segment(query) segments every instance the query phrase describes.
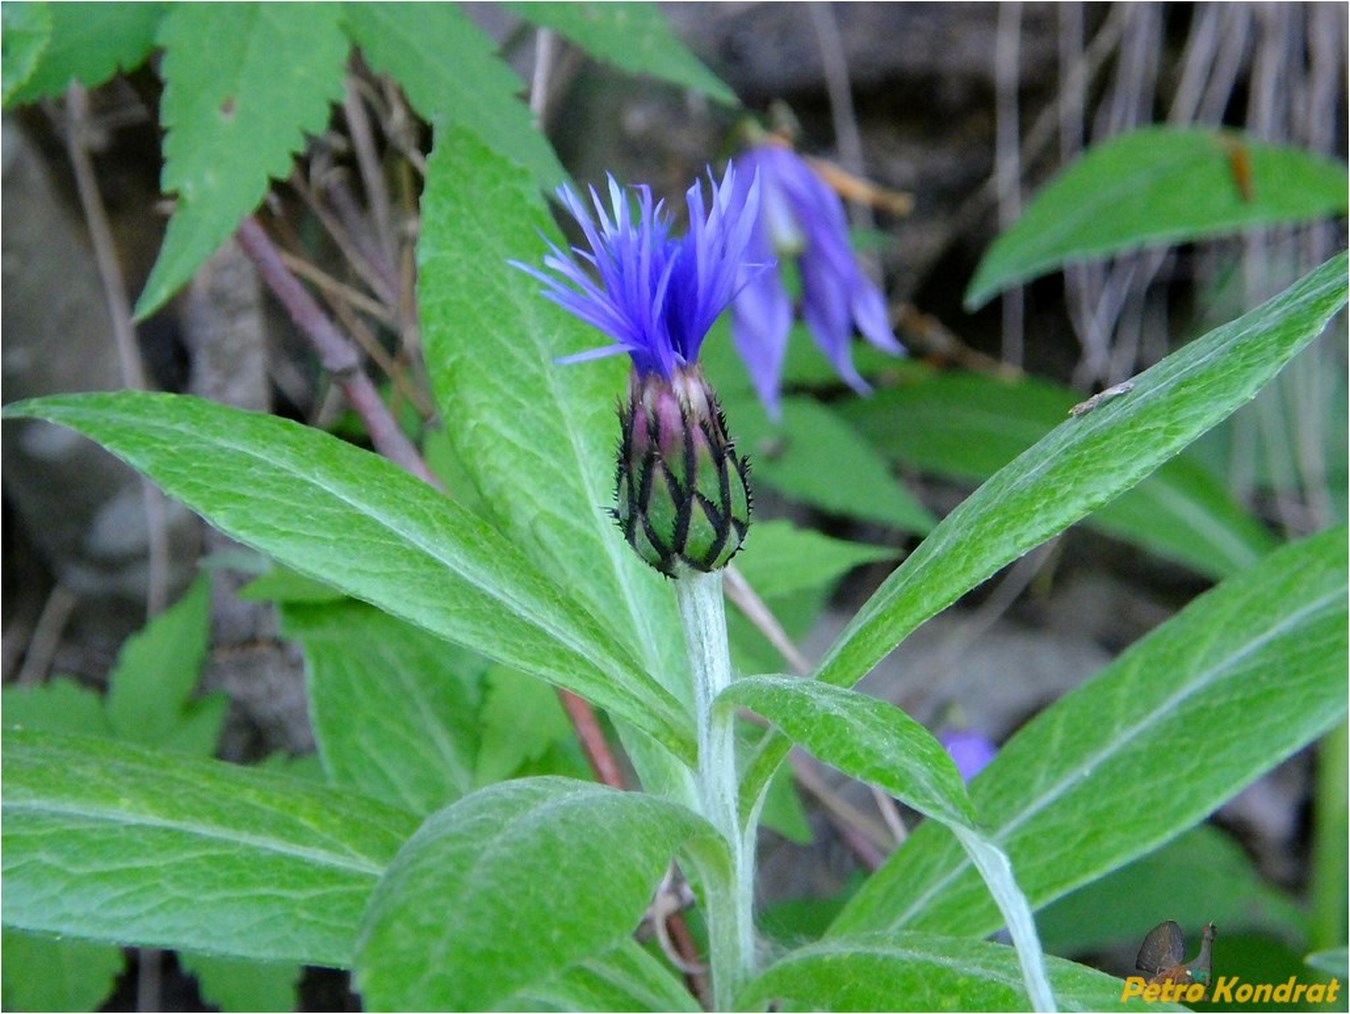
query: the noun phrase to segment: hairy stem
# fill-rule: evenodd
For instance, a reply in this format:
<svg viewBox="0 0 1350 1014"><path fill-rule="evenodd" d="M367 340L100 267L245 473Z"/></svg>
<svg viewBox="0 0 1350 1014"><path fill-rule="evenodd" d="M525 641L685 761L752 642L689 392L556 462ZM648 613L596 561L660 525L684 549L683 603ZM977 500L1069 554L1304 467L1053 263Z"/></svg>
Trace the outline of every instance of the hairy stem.
<svg viewBox="0 0 1350 1014"><path fill-rule="evenodd" d="M676 579L675 583L692 673L697 721L699 794L703 813L725 841L731 858L729 878L704 877L715 1010L730 1010L738 989L750 978L754 963L753 903L755 819L748 821L743 831L739 818L738 787L732 709L713 710L713 703L721 691L731 684L731 672L724 610L722 573L687 572Z"/></svg>

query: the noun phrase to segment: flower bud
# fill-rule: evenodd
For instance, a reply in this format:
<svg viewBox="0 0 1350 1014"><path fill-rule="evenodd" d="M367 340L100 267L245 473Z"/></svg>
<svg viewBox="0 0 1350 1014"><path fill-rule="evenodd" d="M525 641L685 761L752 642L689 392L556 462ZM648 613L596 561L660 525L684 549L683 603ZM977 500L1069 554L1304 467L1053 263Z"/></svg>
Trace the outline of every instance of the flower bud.
<svg viewBox="0 0 1350 1014"><path fill-rule="evenodd" d="M748 528L751 506L747 460L736 455L719 406L699 367L676 368L669 381L657 373L631 372L628 403L619 409L622 431L617 464L615 516L629 544L650 565L671 577L685 568L709 572L725 566L740 548Z"/></svg>

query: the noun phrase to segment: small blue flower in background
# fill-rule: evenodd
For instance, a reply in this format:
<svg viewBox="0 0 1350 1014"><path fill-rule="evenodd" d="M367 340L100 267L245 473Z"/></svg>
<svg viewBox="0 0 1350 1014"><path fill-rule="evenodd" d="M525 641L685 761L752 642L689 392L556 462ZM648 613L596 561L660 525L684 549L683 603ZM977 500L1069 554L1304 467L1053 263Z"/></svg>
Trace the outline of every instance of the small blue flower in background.
<svg viewBox="0 0 1350 1014"><path fill-rule="evenodd" d="M688 231L680 238L672 237L669 216L647 187L632 188L637 198L636 216L623 189L610 177L608 210L592 188L590 195L594 211L568 187L559 189L559 198L582 230L588 249L574 247L569 255L552 242L542 270L511 261L546 286L542 294L608 336L612 344L560 359L571 363L627 352L632 360L627 401L620 409L621 434L615 478L616 506L612 512L630 545L647 564L676 579L692 571L710 572L725 566L739 549L748 531L751 507L747 461L737 454L716 399L696 360L708 331L745 283L771 265L747 261L761 192L757 180L738 181L737 171L729 165L720 184L710 175L711 195L706 203L701 183L687 190Z"/></svg>
<svg viewBox="0 0 1350 1014"><path fill-rule="evenodd" d="M690 230L681 238L672 237L664 202L654 202L649 186L632 187L639 201L635 218L624 190L610 177L608 211L592 187L590 193L594 217L584 201L565 185L558 190L559 198L582 230L589 249L573 248L570 255L551 243L543 264L558 277L519 262L511 262L545 284L544 295L611 338L614 344L560 359L566 364L627 352L639 374L658 374L669 381L678 367L693 366L709 328L757 268L748 258L759 202L760 184L729 165L720 184L710 176L712 199L705 204L702 184L695 184L686 194ZM773 263L771 258L758 264L760 269Z"/></svg>
<svg viewBox="0 0 1350 1014"><path fill-rule="evenodd" d="M967 730L945 732L938 736L939 741L952 757L964 780L968 782L994 759L997 753L997 747L988 739L979 733Z"/></svg>
<svg viewBox="0 0 1350 1014"><path fill-rule="evenodd" d="M741 173L758 178L761 189L758 221L750 246L750 259L760 263L792 258L798 262L802 288L802 315L816 342L844 381L862 394L870 390L852 363L851 340L855 328L871 345L899 355L904 351L890 328L884 296L858 266L849 247L846 218L841 200L794 150L771 138L737 156ZM778 272L766 271L747 281L734 301L732 323L733 337L764 405L775 418L779 413L779 387L793 311L790 297Z"/></svg>

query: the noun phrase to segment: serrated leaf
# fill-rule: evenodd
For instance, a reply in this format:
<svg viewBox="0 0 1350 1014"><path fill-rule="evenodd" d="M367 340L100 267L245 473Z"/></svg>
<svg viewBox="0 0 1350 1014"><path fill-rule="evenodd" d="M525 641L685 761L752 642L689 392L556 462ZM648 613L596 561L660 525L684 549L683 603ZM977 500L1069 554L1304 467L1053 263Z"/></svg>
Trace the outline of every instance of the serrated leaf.
<svg viewBox="0 0 1350 1014"><path fill-rule="evenodd" d="M196 978L200 995L205 1002L225 1012L289 1012L299 1008L298 986L304 970L301 965L231 958L180 951L176 957L181 968Z"/></svg>
<svg viewBox="0 0 1350 1014"><path fill-rule="evenodd" d="M1029 379L1013 384L977 374L933 374L844 404L840 411L874 446L899 464L958 479L983 481L1059 425L1082 395L1046 382ZM1220 481L1184 455L1168 462L1128 492L1089 515L1083 523L1135 543L1217 579L1247 568L1277 543L1273 535L1234 502Z"/></svg>
<svg viewBox="0 0 1350 1014"><path fill-rule="evenodd" d="M31 77L50 41L52 30L52 18L47 4L43 2L16 2L12 0L0 6L0 100L8 107L12 95Z"/></svg>
<svg viewBox="0 0 1350 1014"><path fill-rule="evenodd" d="M1250 227L1344 214L1348 205L1346 166L1299 149L1272 145L1236 132L1152 126L1121 135L1089 150L1036 195L1019 220L993 243L980 264L964 296L967 310L976 310L1001 290L1046 273L1067 262L1108 255L1145 246L1179 243L1231 233Z"/></svg>
<svg viewBox="0 0 1350 1014"><path fill-rule="evenodd" d="M582 1012L595 1011L668 1011L695 1012L700 1010L692 995L672 970L631 939L627 940L599 957L570 967L555 979L525 991L510 1003L510 1009L525 1010L545 1009Z"/></svg>
<svg viewBox="0 0 1350 1014"><path fill-rule="evenodd" d="M159 40L166 50L161 70L165 83L160 115L165 131L162 189L178 198L159 256L135 308L137 318L145 318L170 297L260 203L272 178L283 179L290 174L293 157L305 144L305 133L319 134L328 123L330 103L341 99L348 44L339 26L339 7L330 3L285 4L230 3L174 5L164 19Z"/></svg>
<svg viewBox="0 0 1350 1014"><path fill-rule="evenodd" d="M124 643L109 677L109 688L106 702L108 717L117 739L145 746L160 746L179 723L198 682L210 635L210 586L206 575L199 576L181 598Z"/></svg>
<svg viewBox="0 0 1350 1014"><path fill-rule="evenodd" d="M358 950L357 983L368 1004L378 1009L487 1010L577 963L603 954L632 933L674 851L689 837L715 834L700 818L679 806L644 794L619 792L604 786L556 777L501 783L467 797L430 817L401 851L370 901ZM597 891L594 876L604 870L604 889Z"/></svg>
<svg viewBox="0 0 1350 1014"><path fill-rule="evenodd" d="M6 928L3 932L3 988L0 992L5 1010L44 1011L88 1011L100 1009L112 990L126 962L121 947L26 933Z"/></svg>
<svg viewBox="0 0 1350 1014"><path fill-rule="evenodd" d="M61 95L73 79L91 89L103 83L119 70L130 70L140 65L154 47L156 32L168 5L161 3L110 3L73 2L46 4L50 19L50 38L36 66L17 89L6 97L6 106L34 102L40 98ZM20 5L5 3L3 8Z"/></svg>
<svg viewBox="0 0 1350 1014"><path fill-rule="evenodd" d="M681 756L692 756L691 736L675 701L562 591L545 579L496 530L389 462L305 426L188 397L129 392L54 397L8 406L6 415L43 417L89 435L237 540L444 638L571 689L626 719Z"/></svg>
<svg viewBox="0 0 1350 1014"><path fill-rule="evenodd" d="M739 106L735 93L705 66L687 47L655 4L630 2L532 2L506 4L513 11L534 24L553 29L595 56L631 73L647 75L698 91L727 105Z"/></svg>
<svg viewBox="0 0 1350 1014"><path fill-rule="evenodd" d="M1124 943L1137 944L1165 917L1194 928L1212 922L1221 927L1225 937L1244 931L1268 931L1293 944L1307 939L1308 919L1293 898L1266 882L1240 844L1215 827L1204 823L1158 849L1052 903L1038 914L1038 924L1047 949L1060 954L1088 953Z"/></svg>
<svg viewBox="0 0 1350 1014"><path fill-rule="evenodd" d="M793 951L773 965L743 991L737 1001L737 1010L757 1010L774 1001L791 1009L834 1011L924 1011L1019 1010L1025 1006L1015 953L1010 948L987 942L904 932L893 936L871 935L829 940ZM1045 962L1056 996L1065 1010L1132 1010L1121 998L1122 981L1098 971L1054 957ZM1176 1005L1149 1004L1150 1009L1186 1010Z"/></svg>
<svg viewBox="0 0 1350 1014"><path fill-rule="evenodd" d="M46 683L35 686L6 685L0 693L3 700L2 710L6 726L37 731L112 737L112 729L106 713L104 697L94 690L81 686L69 677L57 677Z"/></svg>
<svg viewBox="0 0 1350 1014"><path fill-rule="evenodd" d="M347 788L423 817L472 790L478 745L479 678L487 664L481 657L362 603L346 600L319 605L287 605L283 611L283 630L303 643L306 658L309 714L319 752L332 786Z"/></svg>
<svg viewBox="0 0 1350 1014"><path fill-rule="evenodd" d="M628 369L618 359L560 367L555 357L594 346L602 337L538 294L538 282L507 264L512 258L530 262L544 252L542 236L558 235L530 176L501 159L471 134L452 129L441 133L429 162L419 248L419 306L430 379L458 457L502 530L631 652L672 697L687 703L691 692L673 593L664 578L636 558L607 511L614 501L614 450L619 432L614 409ZM631 737L624 740L649 792L680 785L681 771L658 769L665 758L645 756L640 743Z"/></svg>
<svg viewBox="0 0 1350 1014"><path fill-rule="evenodd" d="M736 567L760 596L766 599L829 585L856 567L882 560L899 558L900 549L843 540L826 536L813 529L798 528L787 520L754 521L743 548L734 561Z"/></svg>
<svg viewBox="0 0 1350 1014"><path fill-rule="evenodd" d="M746 393L724 397L729 428L739 450L750 457L752 482L767 484L786 496L832 513L885 524L903 531L924 535L933 528L934 518L891 473L887 461L831 408L807 397L785 397L782 401L782 424L774 425Z"/></svg>
<svg viewBox="0 0 1350 1014"><path fill-rule="evenodd" d="M1047 981L1037 932L1026 899L1017 884L1007 857L976 825L974 812L960 773L948 753L928 731L893 705L862 694L815 681L778 677L755 677L737 680L719 696L714 706L743 705L764 716L819 759L852 777L879 787L951 829L985 881L1008 926L1020 960L1027 991L1036 1010L1055 1010L1055 1001Z"/></svg>
<svg viewBox="0 0 1350 1014"><path fill-rule="evenodd" d="M1019 881L1034 905L1041 906L1170 840L1271 767L1336 724L1346 714L1346 534L1342 528L1277 550L1251 571L1220 584L1135 645L1101 673L1029 722L969 786L982 820L1016 864ZM998 919L954 842L936 826L921 828L852 900L831 931L840 934L901 926L980 936L997 928ZM1046 842L1072 842L1073 847L1048 849Z"/></svg>
<svg viewBox="0 0 1350 1014"><path fill-rule="evenodd" d="M417 113L438 125L457 124L473 132L480 140L530 170L537 186L550 188L568 178L549 142L534 127L529 109L517 96L525 87L514 71L496 57L496 44L452 4L345 3L343 17L351 37L373 68L394 78L403 89Z"/></svg>
<svg viewBox="0 0 1350 1014"><path fill-rule="evenodd" d="M191 949L238 956L340 966L350 963L360 914L379 876L415 827L415 818L367 799L250 769L181 757L100 740L9 730L4 736L3 854L6 924L22 929L142 946Z"/></svg>
<svg viewBox="0 0 1350 1014"><path fill-rule="evenodd" d="M512 777L525 763L538 760L553 744L572 737L573 730L554 690L542 681L506 667L494 666L484 677L484 702L479 718L481 744L476 763L476 783L483 786Z"/></svg>

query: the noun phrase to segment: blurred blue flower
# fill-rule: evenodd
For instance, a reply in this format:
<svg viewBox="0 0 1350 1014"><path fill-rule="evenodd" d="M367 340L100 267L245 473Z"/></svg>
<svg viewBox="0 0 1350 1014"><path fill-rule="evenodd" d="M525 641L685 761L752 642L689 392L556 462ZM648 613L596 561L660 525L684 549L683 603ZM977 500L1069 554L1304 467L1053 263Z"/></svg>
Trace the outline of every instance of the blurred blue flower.
<svg viewBox="0 0 1350 1014"><path fill-rule="evenodd" d="M747 280L770 262L757 266L748 263L760 193L759 181L742 176L729 164L720 185L710 173L711 199L706 203L700 182L687 190L688 230L681 238L671 237L670 219L663 202L654 202L649 186L630 187L637 197L636 218L625 191L609 176L609 209L593 188L589 189L594 216L584 200L565 185L557 195L582 230L588 249L574 247L569 254L552 243L543 265L554 274L517 262L510 262L545 284L543 295L609 336L615 343L558 360L566 364L627 352L640 376L655 374L670 381L678 368L693 366L709 328Z"/></svg>
<svg viewBox="0 0 1350 1014"><path fill-rule="evenodd" d="M843 380L862 394L870 390L852 363L851 338L855 328L875 347L901 355L904 350L890 328L884 296L858 267L849 246L846 219L841 200L797 153L780 143L770 142L749 148L737 159L744 177L757 177L761 188L758 220L749 248L749 260L762 263L795 258L798 262L802 291L802 315L816 342ZM742 287L735 300L732 321L733 337L763 403L773 417L778 417L780 382L793 310L788 293L778 272L763 271Z"/></svg>
<svg viewBox="0 0 1350 1014"><path fill-rule="evenodd" d="M965 730L944 732L937 738L952 757L963 779L968 782L994 759L997 753L997 747L987 738L976 732Z"/></svg>

